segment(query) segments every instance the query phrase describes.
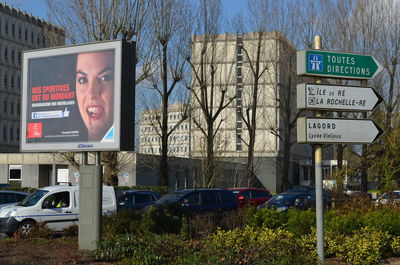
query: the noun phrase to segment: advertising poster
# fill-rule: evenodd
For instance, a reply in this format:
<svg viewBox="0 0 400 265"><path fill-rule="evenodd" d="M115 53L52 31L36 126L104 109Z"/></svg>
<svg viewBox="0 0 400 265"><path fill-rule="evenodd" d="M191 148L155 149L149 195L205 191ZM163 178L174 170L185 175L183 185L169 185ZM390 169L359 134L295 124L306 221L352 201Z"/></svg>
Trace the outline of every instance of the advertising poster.
<svg viewBox="0 0 400 265"><path fill-rule="evenodd" d="M109 42L34 51L24 53L23 92L22 142L21 151L33 151L44 150L48 151L107 150L119 150L121 97L121 57L122 53L121 40Z"/></svg>

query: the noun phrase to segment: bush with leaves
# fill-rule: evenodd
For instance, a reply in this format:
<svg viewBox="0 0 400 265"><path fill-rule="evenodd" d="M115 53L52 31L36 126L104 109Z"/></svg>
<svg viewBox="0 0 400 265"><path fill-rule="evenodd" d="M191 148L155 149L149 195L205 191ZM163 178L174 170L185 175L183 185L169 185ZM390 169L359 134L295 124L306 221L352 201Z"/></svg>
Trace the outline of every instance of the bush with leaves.
<svg viewBox="0 0 400 265"><path fill-rule="evenodd" d="M294 235L286 230L280 228L276 229L253 227L247 225L243 228L238 228L228 231L218 230L216 234L211 237L207 245L213 253L218 255L220 263L215 264L310 264L315 263L315 259L306 249L299 246Z"/></svg>
<svg viewBox="0 0 400 265"><path fill-rule="evenodd" d="M264 227L272 229L278 228L286 225L288 216L287 217L287 213L283 212L278 212L274 209L267 208L263 208L257 211L256 211L254 215L246 220L246 224L256 227Z"/></svg>
<svg viewBox="0 0 400 265"><path fill-rule="evenodd" d="M349 213L341 214L337 212L332 210L333 211L326 212L324 216L324 222L326 230L333 231L337 234L344 235L351 235L355 231L360 229L363 225L363 221L364 219L362 214L358 211L354 211Z"/></svg>
<svg viewBox="0 0 400 265"><path fill-rule="evenodd" d="M306 211L302 211L295 208L291 208L288 210L287 217L287 230L297 236L305 235L310 233L313 226L314 227L315 227L316 221L316 217L315 213L311 209Z"/></svg>
<svg viewBox="0 0 400 265"><path fill-rule="evenodd" d="M390 237L387 232L383 232L375 228L369 227L363 227L352 235L350 236L345 236L340 244L331 245L330 253L335 253L337 257L338 257L352 264L375 264L379 262L385 255L389 253L390 249Z"/></svg>
<svg viewBox="0 0 400 265"><path fill-rule="evenodd" d="M400 236L400 211L395 210L389 207L385 207L372 211L371 211L364 215L364 226L376 228L380 230L388 232L391 236Z"/></svg>

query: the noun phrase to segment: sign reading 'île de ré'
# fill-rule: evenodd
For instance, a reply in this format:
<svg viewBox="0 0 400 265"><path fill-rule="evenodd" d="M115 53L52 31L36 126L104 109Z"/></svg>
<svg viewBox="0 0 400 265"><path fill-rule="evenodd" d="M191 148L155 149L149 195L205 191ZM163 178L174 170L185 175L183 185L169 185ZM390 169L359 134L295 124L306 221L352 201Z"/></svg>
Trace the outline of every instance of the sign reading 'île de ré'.
<svg viewBox="0 0 400 265"><path fill-rule="evenodd" d="M372 111L383 99L374 91L372 87L349 86L339 85L322 84L305 83L297 85L297 109L322 110L345 111Z"/></svg>
<svg viewBox="0 0 400 265"><path fill-rule="evenodd" d="M377 75L383 68L375 59L372 55L367 55L335 52L318 50L305 50L297 52L297 75L317 76L321 76L333 78L354 79L371 79Z"/></svg>
<svg viewBox="0 0 400 265"><path fill-rule="evenodd" d="M297 118L297 139L298 143L337 143L368 144L373 142L384 132L371 120L367 119L363 120L356 119L320 118L315 117L311 118Z"/></svg>

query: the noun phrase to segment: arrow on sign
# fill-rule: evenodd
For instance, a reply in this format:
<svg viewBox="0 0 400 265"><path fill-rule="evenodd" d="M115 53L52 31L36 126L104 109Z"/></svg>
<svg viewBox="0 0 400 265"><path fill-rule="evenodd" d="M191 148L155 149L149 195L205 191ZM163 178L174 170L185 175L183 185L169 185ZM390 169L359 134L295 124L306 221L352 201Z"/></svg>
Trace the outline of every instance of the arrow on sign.
<svg viewBox="0 0 400 265"><path fill-rule="evenodd" d="M348 119L322 118L311 118L297 118L297 143L317 143L336 144L341 143L364 144L368 144L373 142L384 132L381 128L377 126L373 120L365 119L366 120Z"/></svg>
<svg viewBox="0 0 400 265"><path fill-rule="evenodd" d="M322 110L345 111L370 111L380 104L382 97L376 93L372 87L348 86L340 85L320 84L305 83L297 85L297 109Z"/></svg>
<svg viewBox="0 0 400 265"><path fill-rule="evenodd" d="M334 78L353 79L371 79L377 75L383 68L372 55L367 55L335 52L318 50L305 50L297 52L297 75L318 76L322 76Z"/></svg>

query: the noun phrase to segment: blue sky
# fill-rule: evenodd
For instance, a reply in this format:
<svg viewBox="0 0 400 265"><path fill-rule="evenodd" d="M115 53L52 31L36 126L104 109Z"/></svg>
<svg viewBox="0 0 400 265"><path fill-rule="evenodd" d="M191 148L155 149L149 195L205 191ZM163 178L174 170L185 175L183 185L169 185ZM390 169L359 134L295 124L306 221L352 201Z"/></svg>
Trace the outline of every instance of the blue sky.
<svg viewBox="0 0 400 265"><path fill-rule="evenodd" d="M45 20L47 19L47 15L46 0L2 0L0 1L6 4L15 7L13 8L18 8L22 11L26 11L26 12ZM227 16L231 16L233 15L242 9L246 7L246 0L222 0L223 6L224 6L224 10Z"/></svg>

